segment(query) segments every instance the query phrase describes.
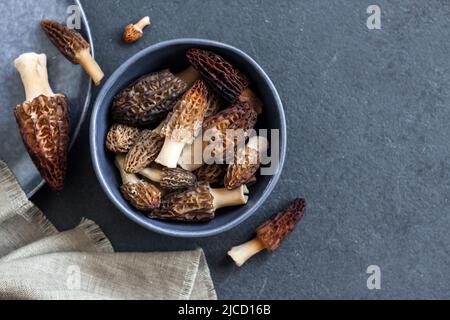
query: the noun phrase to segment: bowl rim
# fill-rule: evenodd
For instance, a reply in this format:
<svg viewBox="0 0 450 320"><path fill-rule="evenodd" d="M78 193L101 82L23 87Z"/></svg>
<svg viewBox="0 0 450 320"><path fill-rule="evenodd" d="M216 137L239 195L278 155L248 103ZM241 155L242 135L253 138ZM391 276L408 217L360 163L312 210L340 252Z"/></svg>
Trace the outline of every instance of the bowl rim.
<svg viewBox="0 0 450 320"><path fill-rule="evenodd" d="M146 229L165 235L180 238L199 238L215 236L235 228L255 213L267 199L272 192L279 180L282 172L286 156L287 134L287 130L286 119L281 99L273 83L269 77L259 64L247 54L241 50L233 46L218 41L195 38L180 38L160 42L143 49L129 58L116 69L104 84L97 96L92 111L90 126L90 148L93 165L97 178L103 190L112 203L128 218ZM277 172L273 175L258 201L237 218L225 224L207 230L191 231L173 230L155 225L148 218L141 214L137 214L120 203L113 194L111 188L106 182L102 174L100 167L100 162L97 151L99 147L103 149L104 145L98 146L96 142L96 137L98 117L101 105L107 94L117 80L127 69L132 64L144 56L149 54L162 48L182 44L188 44L194 46L210 46L225 49L233 52L240 56L254 67L260 74L269 87L272 95L274 97L279 114L281 123L280 133L280 158Z"/></svg>

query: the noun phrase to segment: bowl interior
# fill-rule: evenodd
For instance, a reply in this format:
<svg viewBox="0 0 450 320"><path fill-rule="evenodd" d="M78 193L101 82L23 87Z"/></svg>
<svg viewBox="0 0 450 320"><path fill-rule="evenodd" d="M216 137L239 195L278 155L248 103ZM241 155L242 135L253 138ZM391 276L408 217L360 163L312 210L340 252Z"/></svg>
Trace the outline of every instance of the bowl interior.
<svg viewBox="0 0 450 320"><path fill-rule="evenodd" d="M131 58L112 75L98 96L92 119L91 138L94 165L100 181L107 194L119 209L136 222L154 231L175 236L188 237L208 236L220 233L235 226L247 218L258 208L271 192L277 181L283 164L285 150L285 122L283 110L277 92L268 78L258 65L249 57L237 49L215 42L196 40L180 41L162 43L148 48ZM120 176L114 164L114 156L105 149L104 143L107 132L111 125L110 108L113 97L121 90L138 78L146 74L168 68L174 73L179 72L190 66L185 56L187 50L194 47L206 49L218 53L233 64L249 77L252 83L252 88L262 100L264 105L264 111L258 120L257 129L279 129L280 135L279 153L280 159L276 174L271 176L258 176L258 182L250 187L250 195L249 202L244 206L220 209L216 213L216 218L210 222L195 224L160 221L147 218L127 203L122 196L119 189L121 182Z"/></svg>

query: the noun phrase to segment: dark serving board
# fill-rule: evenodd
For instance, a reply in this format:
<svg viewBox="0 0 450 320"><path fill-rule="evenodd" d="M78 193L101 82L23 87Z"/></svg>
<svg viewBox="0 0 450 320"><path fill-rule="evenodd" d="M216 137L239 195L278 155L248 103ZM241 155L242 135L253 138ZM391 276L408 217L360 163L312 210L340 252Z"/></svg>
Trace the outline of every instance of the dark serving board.
<svg viewBox="0 0 450 320"><path fill-rule="evenodd" d="M92 46L91 36L88 24L79 1L69 0L20 0L1 0L0 5L0 11L2 15L0 22L0 120L0 159L6 162L12 170L25 192L30 197L44 184L43 180L28 155L23 145L13 113L13 107L24 100L24 90L18 73L14 67L13 62L21 53L32 52L43 53L47 54L49 78L53 91L65 93L69 100L71 121L72 143L74 142L89 105L91 88L91 82L89 78L80 66L72 64L62 56L59 52L50 42L40 27L39 23L42 19L49 18L64 23L69 15L67 12L70 5L79 4L81 11L82 23L80 32Z"/></svg>

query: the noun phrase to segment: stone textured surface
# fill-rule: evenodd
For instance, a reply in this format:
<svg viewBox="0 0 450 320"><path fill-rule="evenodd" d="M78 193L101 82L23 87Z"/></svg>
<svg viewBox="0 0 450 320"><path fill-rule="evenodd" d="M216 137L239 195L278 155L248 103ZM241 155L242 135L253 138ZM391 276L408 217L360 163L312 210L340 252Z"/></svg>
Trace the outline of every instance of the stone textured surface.
<svg viewBox="0 0 450 320"><path fill-rule="evenodd" d="M280 183L263 208L243 225L219 237L189 241L161 236L142 229L123 216L106 198L96 180L89 155L87 121L72 153L66 190L58 196L45 188L33 199L59 228L74 227L83 215L98 222L119 251L183 250L204 247L220 298L299 298L449 298L450 230L449 202L450 186L450 108L450 65L449 54L450 6L447 1L376 1L382 7L382 31L369 31L366 27L366 8L374 1L289 1L196 1L130 0L126 1L83 1L93 30L98 60L108 75L132 54L147 46L163 40L182 37L200 37L222 41L239 47L255 58L272 78L282 97L287 115L289 135L287 161ZM261 254L239 270L224 256L230 247L248 239L258 225L298 196L306 197L308 204L306 216L297 229L274 255ZM124 25L147 14L152 18L153 26L147 30L143 39L135 45L124 46L120 39ZM382 290L369 291L366 286L366 268L373 264L381 266Z"/></svg>

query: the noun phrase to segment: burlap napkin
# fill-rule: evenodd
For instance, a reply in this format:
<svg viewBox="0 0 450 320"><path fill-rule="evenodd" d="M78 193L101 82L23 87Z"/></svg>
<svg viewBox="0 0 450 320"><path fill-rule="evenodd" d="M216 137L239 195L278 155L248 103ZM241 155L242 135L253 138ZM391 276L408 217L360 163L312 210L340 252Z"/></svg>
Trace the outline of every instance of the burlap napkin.
<svg viewBox="0 0 450 320"><path fill-rule="evenodd" d="M201 249L195 251L166 253L115 253L112 245L97 225L90 220L83 220L78 227L70 231L60 232L46 219L42 212L29 201L5 163L0 161L0 298L5 299L199 299L217 299L204 253Z"/></svg>

